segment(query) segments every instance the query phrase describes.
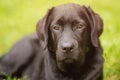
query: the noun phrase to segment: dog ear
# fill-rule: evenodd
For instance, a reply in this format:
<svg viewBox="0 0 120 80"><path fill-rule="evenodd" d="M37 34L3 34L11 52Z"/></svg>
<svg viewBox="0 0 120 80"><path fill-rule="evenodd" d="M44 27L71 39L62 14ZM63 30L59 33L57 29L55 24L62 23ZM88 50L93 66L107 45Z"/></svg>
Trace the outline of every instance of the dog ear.
<svg viewBox="0 0 120 80"><path fill-rule="evenodd" d="M42 40L43 43L44 41L43 45L44 43L44 48L47 46L48 42L48 30L50 23L50 18L52 17L50 17L52 13L53 9L52 7L50 10L48 10L47 14L40 20L38 22L36 26L36 30L37 34L38 35L40 39L38 40Z"/></svg>
<svg viewBox="0 0 120 80"><path fill-rule="evenodd" d="M91 37L91 41L94 47L98 47L99 45L99 38L103 31L103 22L100 16L96 13L94 13L94 11L89 7L83 6L86 12L86 15L88 19L91 29L91 35L90 35Z"/></svg>

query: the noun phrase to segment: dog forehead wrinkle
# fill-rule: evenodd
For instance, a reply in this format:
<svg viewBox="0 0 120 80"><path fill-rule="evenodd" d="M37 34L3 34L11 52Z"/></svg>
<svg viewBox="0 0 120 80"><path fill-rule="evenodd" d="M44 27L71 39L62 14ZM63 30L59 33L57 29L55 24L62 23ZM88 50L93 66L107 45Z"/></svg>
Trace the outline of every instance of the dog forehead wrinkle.
<svg viewBox="0 0 120 80"><path fill-rule="evenodd" d="M65 19L63 20L67 20L65 21L70 20L76 16L77 17L79 15L78 12L74 6L70 5L66 5L64 6L59 6L55 8L53 14L54 14L54 18L57 19L61 18L61 17Z"/></svg>
<svg viewBox="0 0 120 80"><path fill-rule="evenodd" d="M82 6L76 5L78 6L74 5L68 5L64 7L63 5L61 6L59 6L54 9L53 14L54 15L53 18L53 23L57 23L59 20L65 23L71 23L76 21L77 22L85 23L87 22L83 19L87 19L82 17L85 17L83 15L84 13L82 9Z"/></svg>

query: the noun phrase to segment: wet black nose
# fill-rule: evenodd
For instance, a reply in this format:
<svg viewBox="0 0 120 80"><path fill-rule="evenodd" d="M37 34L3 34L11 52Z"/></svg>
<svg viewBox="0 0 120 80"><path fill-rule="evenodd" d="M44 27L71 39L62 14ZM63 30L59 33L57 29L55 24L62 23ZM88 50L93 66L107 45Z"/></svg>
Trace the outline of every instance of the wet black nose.
<svg viewBox="0 0 120 80"><path fill-rule="evenodd" d="M70 42L64 42L66 43L62 43L62 50L65 52L71 52L73 50L74 46L74 44Z"/></svg>

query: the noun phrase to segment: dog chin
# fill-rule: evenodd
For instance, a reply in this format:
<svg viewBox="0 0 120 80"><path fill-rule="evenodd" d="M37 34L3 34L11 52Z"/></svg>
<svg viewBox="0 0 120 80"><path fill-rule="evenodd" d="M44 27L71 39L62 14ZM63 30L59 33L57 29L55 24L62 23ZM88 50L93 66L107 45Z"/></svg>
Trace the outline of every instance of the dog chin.
<svg viewBox="0 0 120 80"><path fill-rule="evenodd" d="M59 69L61 72L69 74L70 72L70 74L73 73L78 73L80 71L82 63L81 65L81 63L76 61L72 59L66 59L63 61L58 63L57 65Z"/></svg>

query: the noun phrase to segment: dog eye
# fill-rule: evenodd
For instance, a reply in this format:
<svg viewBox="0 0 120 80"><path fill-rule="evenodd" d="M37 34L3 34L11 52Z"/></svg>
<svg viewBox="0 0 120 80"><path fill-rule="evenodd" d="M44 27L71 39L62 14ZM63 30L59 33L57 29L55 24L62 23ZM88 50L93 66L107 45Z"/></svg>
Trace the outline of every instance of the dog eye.
<svg viewBox="0 0 120 80"><path fill-rule="evenodd" d="M54 25L53 28L55 30L61 30L61 25L57 24L58 25Z"/></svg>
<svg viewBox="0 0 120 80"><path fill-rule="evenodd" d="M85 25L81 23L79 23L73 26L73 30L80 30L85 28Z"/></svg>

